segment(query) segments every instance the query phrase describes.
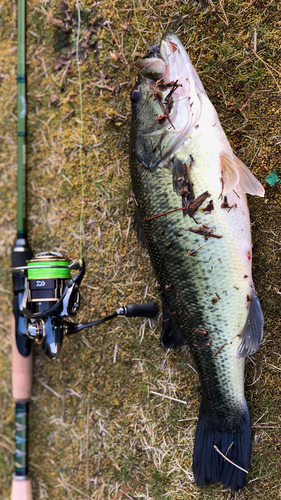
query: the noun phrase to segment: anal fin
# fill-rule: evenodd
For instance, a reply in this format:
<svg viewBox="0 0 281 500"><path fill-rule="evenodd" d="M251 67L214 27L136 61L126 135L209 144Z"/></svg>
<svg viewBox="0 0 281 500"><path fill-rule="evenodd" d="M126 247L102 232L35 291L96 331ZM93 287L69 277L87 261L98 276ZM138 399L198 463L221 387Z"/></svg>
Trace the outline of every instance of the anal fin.
<svg viewBox="0 0 281 500"><path fill-rule="evenodd" d="M236 350L235 357L240 358L248 356L254 353L258 350L263 334L263 316L259 300L257 296L254 288L253 287L251 297L250 297L248 317L244 327L240 335L241 336L241 340Z"/></svg>

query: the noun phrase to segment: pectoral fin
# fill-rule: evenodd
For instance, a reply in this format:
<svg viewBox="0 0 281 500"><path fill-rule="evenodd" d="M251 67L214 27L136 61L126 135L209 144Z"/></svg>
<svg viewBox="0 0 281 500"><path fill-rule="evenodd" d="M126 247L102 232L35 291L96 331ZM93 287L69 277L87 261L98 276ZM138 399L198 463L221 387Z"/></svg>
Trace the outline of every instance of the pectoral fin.
<svg viewBox="0 0 281 500"><path fill-rule="evenodd" d="M222 188L222 195L226 195L234 190L238 192L243 192L249 194L264 197L264 189L261 184L248 168L238 157L233 154L232 157L224 152L222 152L220 156L221 160Z"/></svg>
<svg viewBox="0 0 281 500"><path fill-rule="evenodd" d="M221 162L221 173L222 191L221 195L226 195L235 190L237 185L239 182L239 173L234 161L228 154L222 152L220 156Z"/></svg>
<svg viewBox="0 0 281 500"><path fill-rule="evenodd" d="M239 173L239 186L237 186L237 190L253 195L256 195L262 197L264 196L264 189L260 182L257 179L240 159L233 154L235 165Z"/></svg>
<svg viewBox="0 0 281 500"><path fill-rule="evenodd" d="M248 317L245 325L240 335L241 339L236 351L235 357L240 358L248 356L254 353L258 350L263 334L263 316L259 300L253 287L250 303Z"/></svg>
<svg viewBox="0 0 281 500"><path fill-rule="evenodd" d="M183 330L180 326L176 319L175 315L172 314L170 308L170 302L168 294L165 292L162 296L163 320L161 338L160 340L163 345L168 348L172 348L183 343L185 340L185 334Z"/></svg>
<svg viewBox="0 0 281 500"><path fill-rule="evenodd" d="M137 237L138 241L142 243L145 248L146 248L146 246L142 230L141 225L139 221L139 217L138 216L137 211L135 211L134 218L134 226L133 226L137 234Z"/></svg>

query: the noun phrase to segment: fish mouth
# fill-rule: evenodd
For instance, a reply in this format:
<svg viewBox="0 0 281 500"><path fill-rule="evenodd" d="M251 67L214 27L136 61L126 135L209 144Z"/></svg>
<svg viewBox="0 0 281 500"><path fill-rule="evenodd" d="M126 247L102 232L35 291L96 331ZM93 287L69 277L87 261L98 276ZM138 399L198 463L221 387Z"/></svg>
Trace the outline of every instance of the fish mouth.
<svg viewBox="0 0 281 500"><path fill-rule="evenodd" d="M165 32L159 44L157 43L150 47L145 56L141 59L137 59L136 63L142 75L152 80L156 81L162 78L167 82L179 80L182 85L182 80L186 81L186 78L194 78L198 79L201 85L200 91L204 91L203 87L194 69L187 53L179 38L174 34L170 32Z"/></svg>
<svg viewBox="0 0 281 500"><path fill-rule="evenodd" d="M160 43L151 47L145 57L136 61L141 77L138 83L138 91L130 96L138 114L144 118L138 123L142 123L140 136L146 156L143 160L148 167L163 166L183 144L190 140L188 134L195 126L200 118L202 105L200 93L205 93L201 82L182 43L175 34L168 32L162 36Z"/></svg>

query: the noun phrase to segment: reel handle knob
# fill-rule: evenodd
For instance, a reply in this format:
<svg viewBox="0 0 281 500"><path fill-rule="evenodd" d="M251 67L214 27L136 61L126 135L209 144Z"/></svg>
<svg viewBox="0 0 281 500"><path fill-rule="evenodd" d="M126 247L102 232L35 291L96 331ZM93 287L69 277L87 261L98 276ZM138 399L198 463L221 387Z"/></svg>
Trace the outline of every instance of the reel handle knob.
<svg viewBox="0 0 281 500"><path fill-rule="evenodd" d="M149 303L141 304L137 304L127 305L125 308L125 316L128 317L142 317L151 318L155 317L158 313L158 308L156 304L157 303L151 302Z"/></svg>

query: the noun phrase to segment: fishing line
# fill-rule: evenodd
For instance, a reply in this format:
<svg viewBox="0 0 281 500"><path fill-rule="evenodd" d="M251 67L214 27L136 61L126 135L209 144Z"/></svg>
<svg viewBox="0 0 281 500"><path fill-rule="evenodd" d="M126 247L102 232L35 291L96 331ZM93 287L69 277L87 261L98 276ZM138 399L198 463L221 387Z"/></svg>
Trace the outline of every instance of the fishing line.
<svg viewBox="0 0 281 500"><path fill-rule="evenodd" d="M133 0L133 6L134 14L137 26L137 29L143 41L147 48L148 46L149 48L149 45L144 38L142 34L140 29L139 24L136 13L135 2L135 0Z"/></svg>
<svg viewBox="0 0 281 500"><path fill-rule="evenodd" d="M79 157L80 170L81 184L81 200L80 223L80 258L82 258L82 230L83 226L84 192L84 183L83 168L82 157L83 135L83 106L82 91L81 74L79 60L79 43L81 23L80 9L78 0L76 0L76 4L78 17L77 38L76 43L76 57L78 74L79 90L80 115L80 134Z"/></svg>

